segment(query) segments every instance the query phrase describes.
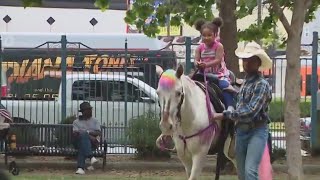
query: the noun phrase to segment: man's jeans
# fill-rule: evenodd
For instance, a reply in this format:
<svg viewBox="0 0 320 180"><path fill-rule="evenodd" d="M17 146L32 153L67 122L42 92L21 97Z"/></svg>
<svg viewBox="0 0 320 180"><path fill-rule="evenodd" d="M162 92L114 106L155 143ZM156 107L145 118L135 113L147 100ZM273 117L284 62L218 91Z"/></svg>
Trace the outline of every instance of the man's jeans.
<svg viewBox="0 0 320 180"><path fill-rule="evenodd" d="M84 169L85 165L85 162L86 158L91 158L92 156L92 145L89 136L90 135L86 132L81 132L77 138L75 140L74 144L76 149L78 149L78 153L77 164L78 168L80 168Z"/></svg>
<svg viewBox="0 0 320 180"><path fill-rule="evenodd" d="M245 131L238 129L237 128L236 135L236 159L237 163L238 175L240 180L259 180L259 176L258 172L261 159L265 148L267 144L268 134L268 129L267 125L261 127L249 130L250 131Z"/></svg>

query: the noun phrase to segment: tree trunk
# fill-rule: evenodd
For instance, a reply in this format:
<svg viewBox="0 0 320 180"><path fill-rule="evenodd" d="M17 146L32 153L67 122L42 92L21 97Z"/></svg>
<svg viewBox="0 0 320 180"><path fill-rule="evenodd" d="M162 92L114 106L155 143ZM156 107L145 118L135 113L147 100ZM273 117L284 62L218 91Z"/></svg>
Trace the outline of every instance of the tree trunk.
<svg viewBox="0 0 320 180"><path fill-rule="evenodd" d="M287 160L289 179L292 180L303 180L302 163L301 151L300 132L300 124L299 120L300 116L300 80L301 79L300 74L300 45L301 39L298 35L293 35L288 38L287 45L286 56L287 54L287 63L285 83L285 106L284 111L286 139L286 144Z"/></svg>
<svg viewBox="0 0 320 180"><path fill-rule="evenodd" d="M219 3L220 8L219 9L219 14L222 19L223 19L224 23L222 27L221 28L220 34L222 43L224 46L226 63L228 68L235 73L235 74L238 78L240 76L239 65L239 60L235 54L235 50L237 49L237 45L238 41L237 36L237 19L235 15L236 7L236 0L221 0Z"/></svg>
<svg viewBox="0 0 320 180"><path fill-rule="evenodd" d="M306 12L306 8L303 1L297 0L294 5L292 18L290 30L288 33L287 47L286 51L287 63L285 85L285 113L284 115L285 121L287 160L289 180L303 180L304 178L302 163L301 149L300 134L300 106L299 108L301 98L300 93L300 79L301 79L300 75L301 61L300 63L301 40L301 34L303 27Z"/></svg>

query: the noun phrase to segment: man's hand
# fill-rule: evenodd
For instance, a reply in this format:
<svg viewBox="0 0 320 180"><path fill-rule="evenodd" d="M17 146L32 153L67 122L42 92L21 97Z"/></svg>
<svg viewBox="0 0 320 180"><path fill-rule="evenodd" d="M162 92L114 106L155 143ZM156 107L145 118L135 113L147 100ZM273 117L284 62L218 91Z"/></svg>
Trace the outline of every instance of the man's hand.
<svg viewBox="0 0 320 180"><path fill-rule="evenodd" d="M223 118L223 113L214 113L213 116L214 117L210 120L212 121L223 120L224 116Z"/></svg>
<svg viewBox="0 0 320 180"><path fill-rule="evenodd" d="M91 131L90 130L89 135L96 136L101 136L101 131L99 130L94 130L96 131Z"/></svg>
<svg viewBox="0 0 320 180"><path fill-rule="evenodd" d="M85 130L81 129L79 130L75 130L74 129L73 134L77 136L83 133L87 133Z"/></svg>

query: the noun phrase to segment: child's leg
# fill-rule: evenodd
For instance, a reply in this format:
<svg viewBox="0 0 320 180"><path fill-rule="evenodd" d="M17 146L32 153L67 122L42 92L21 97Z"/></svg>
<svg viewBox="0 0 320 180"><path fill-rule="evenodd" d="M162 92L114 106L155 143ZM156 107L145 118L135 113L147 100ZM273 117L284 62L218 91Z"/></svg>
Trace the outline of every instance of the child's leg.
<svg viewBox="0 0 320 180"><path fill-rule="evenodd" d="M223 93L222 92L225 101L224 103L228 109L229 110L233 109L233 95L232 93L227 91L223 91ZM226 80L219 80L219 88L221 88L223 90L225 88L229 87L230 83Z"/></svg>

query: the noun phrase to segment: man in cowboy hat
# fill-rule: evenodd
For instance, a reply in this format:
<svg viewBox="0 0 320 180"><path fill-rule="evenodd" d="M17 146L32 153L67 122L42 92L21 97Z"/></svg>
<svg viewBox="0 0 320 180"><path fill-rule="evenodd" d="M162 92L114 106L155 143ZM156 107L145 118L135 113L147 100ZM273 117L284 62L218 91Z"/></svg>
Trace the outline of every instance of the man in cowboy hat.
<svg viewBox="0 0 320 180"><path fill-rule="evenodd" d="M229 111L227 110L222 113L218 113L214 114L214 120L230 119L235 121L236 125L236 145L235 152L238 175L240 180L259 180L259 165L261 164L261 160L267 146L268 135L268 124L270 120L268 113L267 113L269 104L272 98L272 93L270 85L259 71L269 69L272 67L272 61L263 49L256 42L250 42L245 47L243 51L236 51L236 55L242 60L243 68L246 73L245 80L238 94L236 109ZM271 169L270 171L270 177L271 175Z"/></svg>
<svg viewBox="0 0 320 180"><path fill-rule="evenodd" d="M85 174L84 167L86 158L90 158L91 162L91 166L90 166L86 169L90 170L94 169L92 165L97 162L96 158L92 156L92 149L96 148L99 142L99 136L101 136L100 124L97 119L93 118L92 115L92 107L88 102L84 102L80 104L80 108L79 112L83 114L77 118L73 123L74 145L78 150L78 153L77 168L76 174L81 174L81 175Z"/></svg>

